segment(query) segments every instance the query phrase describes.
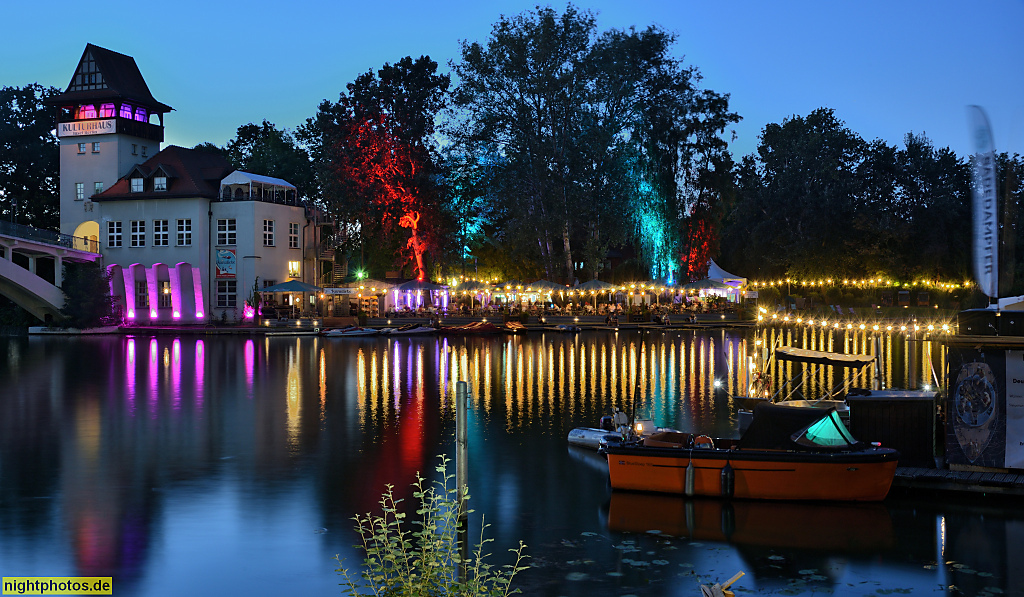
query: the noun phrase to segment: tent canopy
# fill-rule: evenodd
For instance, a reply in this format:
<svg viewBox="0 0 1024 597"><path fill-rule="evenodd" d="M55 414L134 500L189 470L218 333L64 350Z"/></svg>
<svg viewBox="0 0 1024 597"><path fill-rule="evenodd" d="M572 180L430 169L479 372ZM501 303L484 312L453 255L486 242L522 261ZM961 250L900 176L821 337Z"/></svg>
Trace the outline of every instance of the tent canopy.
<svg viewBox="0 0 1024 597"><path fill-rule="evenodd" d="M297 188L290 183L282 179L256 174L245 172L240 170L236 170L220 181L222 185L262 184L265 187L277 187L287 189L294 190Z"/></svg>
<svg viewBox="0 0 1024 597"><path fill-rule="evenodd" d="M322 288L302 282L298 280L291 280L289 281L261 289L261 292L303 292L308 293L319 292Z"/></svg>
<svg viewBox="0 0 1024 597"><path fill-rule="evenodd" d="M486 283L478 281L467 280L460 283L454 289L455 292L479 292L488 290L491 286Z"/></svg>
<svg viewBox="0 0 1024 597"><path fill-rule="evenodd" d="M725 290L733 290L733 287L725 283L705 278L705 279L689 283L680 287L684 290L708 290L712 289Z"/></svg>
<svg viewBox="0 0 1024 597"><path fill-rule="evenodd" d="M403 292L408 291L423 290L434 291L443 290L442 286L431 283L427 281L411 280L412 281L405 282L393 288L393 290L401 291Z"/></svg>
<svg viewBox="0 0 1024 597"><path fill-rule="evenodd" d="M737 287L745 285L748 279L730 273L725 271L712 260L709 260L709 265L707 278L716 281L721 282L733 287Z"/></svg>
<svg viewBox="0 0 1024 597"><path fill-rule="evenodd" d="M548 281L542 279L525 285L527 290L530 290L542 292L554 292L568 290L567 286Z"/></svg>
<svg viewBox="0 0 1024 597"><path fill-rule="evenodd" d="M597 291L601 292L610 291L617 289L616 285L605 282L595 279L576 285L574 290L593 291Z"/></svg>

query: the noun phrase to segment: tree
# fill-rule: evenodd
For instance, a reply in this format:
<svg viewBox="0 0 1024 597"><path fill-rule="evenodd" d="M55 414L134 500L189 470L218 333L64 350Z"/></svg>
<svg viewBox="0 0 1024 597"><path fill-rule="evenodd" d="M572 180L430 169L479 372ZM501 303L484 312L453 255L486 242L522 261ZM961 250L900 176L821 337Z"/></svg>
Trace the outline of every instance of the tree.
<svg viewBox="0 0 1024 597"><path fill-rule="evenodd" d="M42 104L44 100L60 93L59 89L52 87L47 88L36 83L20 87L0 87L0 176L0 209L3 219L44 229L59 230L59 189L58 184L59 142L54 133L55 121L53 111Z"/></svg>
<svg viewBox="0 0 1024 597"><path fill-rule="evenodd" d="M723 193L704 184L723 180L703 175L725 154L724 127L739 118L728 110L728 96L697 88L699 73L668 53L676 38L658 28L598 33L594 14L569 5L562 15L547 7L500 19L485 44L463 42L461 62L452 65L461 82L453 98L455 122L446 130L465 152L478 152L480 159L497 155L489 196L509 218L501 227L518 234L518 250L538 253L547 277L573 278L581 255L587 271L595 278L609 247L627 241L637 243L655 277L670 278L681 265L690 208L701 200L714 204Z"/></svg>
<svg viewBox="0 0 1024 597"><path fill-rule="evenodd" d="M286 129L280 130L273 124L264 119L260 125L251 123L238 127L235 137L229 141L223 151L233 166L244 171L280 178L296 186L298 197L315 202L320 199L320 191L313 164L306 149L298 145L294 136Z"/></svg>
<svg viewBox="0 0 1024 597"><path fill-rule="evenodd" d="M415 59L407 56L394 65L386 64L376 72L368 71L349 84L336 103L323 101L316 115L299 128L298 136L320 165L317 172L328 209L338 218L343 235L342 242L350 250L358 249L362 257L366 250L376 255L391 252L398 263L414 262L417 277L427 275L426 257L440 257L443 237L447 235L449 220L441 205L442 191L438 174L434 121L446 98L450 77L436 74L437 64L425 55ZM374 238L379 241L367 249L364 240ZM408 239L400 239L399 230L408 231Z"/></svg>
<svg viewBox="0 0 1024 597"><path fill-rule="evenodd" d="M101 326L105 319L112 316L112 303L109 273L101 267L99 263L86 263L80 264L70 263L65 266L62 287L65 297L65 304L61 311L67 319L62 323L69 327L84 328Z"/></svg>

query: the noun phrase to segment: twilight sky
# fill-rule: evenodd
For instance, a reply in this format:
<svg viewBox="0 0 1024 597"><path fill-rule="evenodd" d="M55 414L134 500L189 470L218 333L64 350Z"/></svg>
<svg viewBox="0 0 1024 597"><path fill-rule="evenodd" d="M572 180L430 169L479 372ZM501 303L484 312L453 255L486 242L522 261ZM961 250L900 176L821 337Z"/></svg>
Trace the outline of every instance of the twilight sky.
<svg viewBox="0 0 1024 597"><path fill-rule="evenodd" d="M674 53L701 70L704 87L731 94L731 107L743 117L731 148L737 158L755 150L762 127L794 114L805 115L821 105L833 108L840 119L867 140L878 138L897 145L908 131L926 133L938 147L948 146L962 156L970 152L965 106L978 103L988 111L998 151L1024 152L1024 0L825 2L821 1L593 0L576 6L596 11L600 30L657 24L679 36ZM133 56L157 99L176 108L166 119L166 142L190 147L205 140L222 146L242 124L264 120L292 129L312 115L321 99L333 99L356 75L408 55L427 54L443 66L459 56L459 40L485 41L500 14L514 15L540 3L527 0L459 1L445 2L320 0L266 1L177 0L166 3L119 3L95 4L59 0L40 2L12 2L5 10L4 34L0 39L0 85L20 86L34 82L66 88L87 42ZM554 3L560 13L566 4Z"/></svg>

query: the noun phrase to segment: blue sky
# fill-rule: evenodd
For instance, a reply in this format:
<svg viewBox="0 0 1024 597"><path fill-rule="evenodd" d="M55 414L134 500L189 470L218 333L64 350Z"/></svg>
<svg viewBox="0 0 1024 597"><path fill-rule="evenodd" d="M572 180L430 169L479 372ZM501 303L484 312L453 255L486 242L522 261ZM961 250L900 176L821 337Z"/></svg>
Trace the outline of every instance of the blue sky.
<svg viewBox="0 0 1024 597"><path fill-rule="evenodd" d="M738 156L753 152L764 125L826 105L862 137L898 144L908 131L926 133L938 146L949 146L962 156L970 152L965 106L978 103L988 111L998 150L1024 153L1024 0L961 2L934 1L786 2L717 2L682 0L600 0L576 5L597 11L600 30L657 24L679 36L674 53L700 69L705 87L731 95L731 107L745 119L736 126L732 151ZM61 0L53 2L12 2L6 7L5 32L0 38L0 85L22 85L34 82L65 88L87 42L134 56L156 98L176 108L165 120L167 142L189 147L204 140L223 145L241 124L265 119L292 129L314 113L321 99L333 99L355 75L408 55L428 54L447 69L447 61L458 58L460 40L485 41L499 14L513 15L539 3L515 0L442 2L254 1L185 0L166 3L85 4Z"/></svg>

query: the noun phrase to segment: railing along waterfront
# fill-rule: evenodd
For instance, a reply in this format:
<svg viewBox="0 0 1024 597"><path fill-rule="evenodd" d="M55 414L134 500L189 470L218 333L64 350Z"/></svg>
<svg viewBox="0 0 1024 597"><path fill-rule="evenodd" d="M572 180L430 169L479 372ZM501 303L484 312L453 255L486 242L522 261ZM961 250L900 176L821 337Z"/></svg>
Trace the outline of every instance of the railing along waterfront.
<svg viewBox="0 0 1024 597"><path fill-rule="evenodd" d="M98 241L93 239L79 237L4 221L0 221L0 234L6 235L26 240L30 240L93 253L99 253Z"/></svg>

